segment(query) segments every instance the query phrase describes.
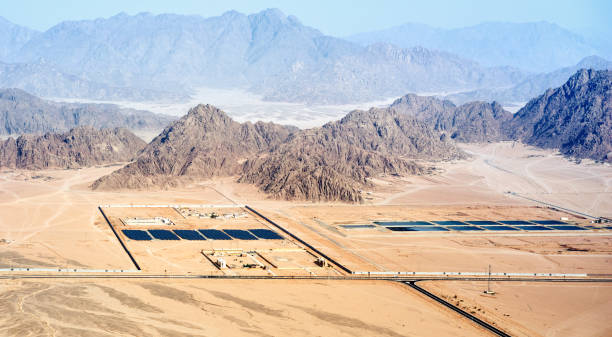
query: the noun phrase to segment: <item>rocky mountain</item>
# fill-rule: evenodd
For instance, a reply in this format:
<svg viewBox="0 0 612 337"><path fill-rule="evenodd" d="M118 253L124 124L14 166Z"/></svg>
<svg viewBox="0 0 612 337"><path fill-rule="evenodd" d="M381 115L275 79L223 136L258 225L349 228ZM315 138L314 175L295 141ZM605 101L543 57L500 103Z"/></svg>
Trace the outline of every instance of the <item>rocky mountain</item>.
<svg viewBox="0 0 612 337"><path fill-rule="evenodd" d="M88 125L97 128L106 128L123 127L135 130L157 130L161 129L171 122L174 118L170 116L156 114L146 111L120 108L116 105L104 104L57 103L39 98L19 89L5 89L0 91L0 134L42 133L67 131L77 126Z"/></svg>
<svg viewBox="0 0 612 337"><path fill-rule="evenodd" d="M432 128L459 142L487 142L504 140L508 138L503 132L505 126L512 118L512 114L504 109L496 102L489 103L483 102L472 102L457 106L447 100L442 100L432 97L426 97L408 94L395 101L389 108L405 114L411 115L424 122Z"/></svg>
<svg viewBox="0 0 612 337"><path fill-rule="evenodd" d="M582 37L555 24L544 22L516 23L496 22L488 22L472 26L453 29L442 29L420 24L408 24L379 31L363 33L348 37L348 40L365 45L381 42L391 43L403 48L409 48L417 46L449 52L464 58L471 59L486 66L509 66L534 72L550 71L575 64L581 59L590 55L607 55Z"/></svg>
<svg viewBox="0 0 612 337"><path fill-rule="evenodd" d="M467 59L447 53L420 48L403 49L387 44L365 46L328 36L275 9L271 9L247 16L233 11L211 18L169 14L155 15L144 13L133 16L121 14L105 19L63 22L32 38L9 57L7 62L36 63L42 58L62 72L76 75L80 78L117 87L132 87L153 89L180 88L186 92L199 86L246 88L271 100L297 101L315 103L341 103L374 100L411 91L465 91L485 87L500 87L513 85L524 79L524 73L507 67L487 68Z"/></svg>
<svg viewBox="0 0 612 337"><path fill-rule="evenodd" d="M421 174L430 170L413 160L431 161L461 158L465 155L451 143L440 139L440 135L423 123L407 115L388 109L372 109L368 111L353 111L339 121L327 124L320 128L304 130L268 123L236 123L224 113L211 105L200 105L190 110L188 114L167 128L145 148L136 161L109 175L98 179L91 187L96 189L139 188L172 186L193 178L204 179L216 176L239 176L239 182L253 183L272 196L291 199L361 201L360 188L369 184L368 178L384 174Z"/></svg>
<svg viewBox="0 0 612 337"><path fill-rule="evenodd" d="M106 101L120 100L139 101L176 101L188 99L188 95L169 91L128 87L119 87L106 84L93 80L89 80L60 71L54 66L45 62L31 63L6 63L0 62L0 88L18 88L42 97L61 98L77 98Z"/></svg>
<svg viewBox="0 0 612 337"><path fill-rule="evenodd" d="M529 76L519 83L509 88L502 88L482 89L454 94L449 95L444 97L456 103L462 103L477 100L494 100L505 103L526 102L544 92L550 88L555 88L562 85L575 73L581 69L607 70L612 69L612 62L597 56L590 56L583 59L577 64L570 67L566 67L547 73L534 74Z"/></svg>
<svg viewBox="0 0 612 337"><path fill-rule="evenodd" d="M607 70L601 71L582 69L575 74L562 86L555 89L550 89L540 96L532 100L516 113L512 121L508 124L506 132L513 138L521 140L528 144L545 148L555 148L565 155L577 158L590 158L596 160L612 162L612 71Z"/></svg>
<svg viewBox="0 0 612 337"><path fill-rule="evenodd" d="M126 129L109 129L97 130L91 127L82 126L61 134L53 133L47 133L41 136L31 135L22 135L16 139L12 137L0 142L0 167L9 168L32 169L61 168L75 168L126 161L132 160L146 144L142 140Z"/></svg>
<svg viewBox="0 0 612 337"><path fill-rule="evenodd" d="M360 189L371 184L368 179L382 174L395 175L423 174L428 172L428 168L415 162L414 159L433 160L449 160L463 157L463 153L450 143L440 139L439 135L423 123L413 118L390 109L373 109L366 111L353 111L339 121L329 123L320 128L296 133L269 155L249 160L244 164L244 172L238 181L256 184L263 191L275 197L286 199L302 199L320 201L330 201L337 200L355 202L363 200Z"/></svg>
<svg viewBox="0 0 612 337"><path fill-rule="evenodd" d="M210 105L198 105L190 110L188 114L168 127L150 143L146 147L136 161L117 171L96 181L93 185L93 189L139 188L173 186L183 180L194 178L206 179L216 176L229 176L241 173L241 161L260 152L265 152L285 141L296 128L269 123L258 122L254 124L249 122L243 124L234 121L222 111Z"/></svg>

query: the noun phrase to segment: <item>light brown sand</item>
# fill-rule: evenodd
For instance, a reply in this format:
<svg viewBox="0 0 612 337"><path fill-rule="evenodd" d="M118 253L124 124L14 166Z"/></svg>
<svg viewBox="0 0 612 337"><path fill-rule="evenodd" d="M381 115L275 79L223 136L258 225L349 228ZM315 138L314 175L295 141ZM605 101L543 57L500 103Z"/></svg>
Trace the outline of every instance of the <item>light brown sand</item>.
<svg viewBox="0 0 612 337"><path fill-rule="evenodd" d="M304 281L248 280L95 280L69 281L39 280L33 281L0 281L0 335L7 336L44 335L67 336L263 336L482 336L485 332L466 319L440 307L404 285L387 282Z"/></svg>
<svg viewBox="0 0 612 337"><path fill-rule="evenodd" d="M612 336L612 326L609 319L612 315L612 285L601 283L551 283L493 282L490 288L497 293L489 296L482 292L487 288L486 282L443 282L423 282L418 284L462 308L509 332L513 336L521 336L538 337L542 336L571 337L576 336L591 337Z"/></svg>

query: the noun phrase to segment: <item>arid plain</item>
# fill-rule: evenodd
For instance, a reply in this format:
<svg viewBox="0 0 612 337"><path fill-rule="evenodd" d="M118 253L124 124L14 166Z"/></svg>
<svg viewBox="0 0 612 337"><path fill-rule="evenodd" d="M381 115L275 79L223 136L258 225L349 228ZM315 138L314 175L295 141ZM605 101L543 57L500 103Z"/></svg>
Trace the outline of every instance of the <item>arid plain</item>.
<svg viewBox="0 0 612 337"><path fill-rule="evenodd" d="M253 186L235 183L233 178L205 181L170 190L105 192L93 192L87 187L97 178L116 170L120 166L40 171L4 170L0 175L0 269L19 268L125 270L120 275L224 275L203 258L201 251L212 248L205 244L124 241L143 271L133 273L134 265L100 213L97 205L118 204L248 204L353 272L484 272L489 264L496 273L574 273L605 277L612 269L612 231L599 227L584 232L532 233L406 233L385 231L375 228L347 229L341 225L364 224L387 220L473 220L560 219L588 226L588 218L546 207L542 202L593 215L612 217L612 168L603 164L571 162L553 153L510 142L463 146L473 156L467 160L438 164L435 175L379 178L364 192L365 202L361 205L288 202L268 199ZM398 282L359 280L104 279L100 278L52 279L10 279L10 275L82 275L78 273L43 271L3 271L0 291L1 335L33 335L161 335L277 335L479 336L487 333L476 325ZM605 322L612 304L612 287L603 282L592 285L496 282L492 288L499 293L483 298L474 314L514 335L543 336L598 336L612 335L612 328L595 322ZM420 285L441 296L470 302L484 290L486 283L437 281ZM340 268L317 269L313 261L297 260L299 267L282 275L346 275ZM534 312L555 312L544 320L524 313L523 306L531 306ZM288 237L285 249L304 246ZM586 319L572 319L571 329L562 322L575 314ZM236 243L224 248L267 249L271 247L242 247ZM253 275L252 271L236 270L235 275ZM267 224L253 216L259 227ZM218 220L232 224L233 219Z"/></svg>

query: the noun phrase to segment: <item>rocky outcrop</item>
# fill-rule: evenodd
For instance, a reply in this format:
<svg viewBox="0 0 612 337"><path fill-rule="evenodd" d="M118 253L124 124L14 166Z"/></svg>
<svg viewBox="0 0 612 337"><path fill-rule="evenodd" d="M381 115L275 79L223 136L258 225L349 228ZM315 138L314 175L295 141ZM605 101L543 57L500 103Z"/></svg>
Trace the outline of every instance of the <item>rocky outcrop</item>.
<svg viewBox="0 0 612 337"><path fill-rule="evenodd" d="M0 91L0 134L12 134L58 132L64 132L76 127L86 125L98 128L109 128L122 127L134 130L160 130L172 121L173 117L140 110L126 109L110 104L96 104L60 103L46 100L39 98L19 89L5 89Z"/></svg>
<svg viewBox="0 0 612 337"><path fill-rule="evenodd" d="M131 161L146 144L142 140L126 129L111 129L97 130L91 127L79 127L62 134L48 133L41 136L31 135L23 135L15 139L11 137L0 143L0 167L26 169L67 168L75 168L119 162Z"/></svg>
<svg viewBox="0 0 612 337"><path fill-rule="evenodd" d="M222 111L210 105L198 105L190 110L185 116L168 127L150 143L146 147L136 161L108 176L102 177L93 184L93 189L142 188L174 186L182 180L193 178L205 178L236 175L241 173L240 161L261 152L267 151L283 142L297 128L270 123L239 123L234 121Z"/></svg>
<svg viewBox="0 0 612 337"><path fill-rule="evenodd" d="M238 181L253 183L265 192L282 199L301 199L321 201L340 200L354 202L362 200L360 189L370 184L368 179L382 174L393 175L424 174L429 168L415 162L414 159L433 160L446 160L464 157L462 153L453 145L440 139L439 135L422 122L391 109L371 109L367 111L353 111L337 122L329 123L318 129L304 131L294 135L271 154L247 161L244 166L244 172Z"/></svg>
<svg viewBox="0 0 612 337"><path fill-rule="evenodd" d="M287 199L361 201L360 189L369 184L368 178L384 175L424 174L430 169L414 160L428 161L461 158L465 155L451 143L440 139L440 135L421 121L391 109L372 109L368 111L353 111L339 121L327 124L320 128L304 130L268 123L237 123L215 107L208 105L199 105L189 111L187 115L167 128L145 148L136 161L117 171L94 182L92 189L142 188L175 186L186 180L210 178L216 176L239 176L238 182L255 184L263 191L275 197Z"/></svg>
<svg viewBox="0 0 612 337"><path fill-rule="evenodd" d="M431 97L423 97L412 94L408 94L394 102L390 107L401 113L412 115L428 124L432 128L443 133L456 141L469 143L498 141L508 139L502 131L506 122L512 119L512 114L504 109L498 103L474 102L464 104L456 107L452 102Z"/></svg>
<svg viewBox="0 0 612 337"><path fill-rule="evenodd" d="M512 121L508 125L505 131L512 138L521 140L528 144L545 148L555 148L565 155L577 158L590 158L596 160L612 162L612 71L606 70L599 71L583 69L577 72L562 87L547 90L544 94L532 100L516 113Z"/></svg>

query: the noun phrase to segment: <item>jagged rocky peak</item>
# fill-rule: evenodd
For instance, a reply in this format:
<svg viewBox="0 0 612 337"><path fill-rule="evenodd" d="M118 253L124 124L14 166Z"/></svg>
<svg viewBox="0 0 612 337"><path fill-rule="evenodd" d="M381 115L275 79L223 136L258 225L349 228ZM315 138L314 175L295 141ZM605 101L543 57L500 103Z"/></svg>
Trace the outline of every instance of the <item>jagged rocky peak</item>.
<svg viewBox="0 0 612 337"><path fill-rule="evenodd" d="M229 176L240 174L241 161L252 155L267 151L285 141L296 128L272 123L239 123L230 118L225 112L211 105L201 104L189 110L187 114L169 126L149 144L145 148L135 162L107 176L101 178L92 185L96 189L143 188L174 186L187 180L208 178L216 176Z"/></svg>
<svg viewBox="0 0 612 337"><path fill-rule="evenodd" d="M442 132L458 142L486 142L503 140L507 138L503 133L504 125L512 118L512 114L504 109L498 102L489 103L476 101L457 106L448 100L443 100L433 97L423 97L412 94L408 94L395 101L390 108L396 111L413 116L426 123L436 131Z"/></svg>
<svg viewBox="0 0 612 337"><path fill-rule="evenodd" d="M559 149L562 154L579 159L590 158L595 160L612 162L612 71L606 70L581 69L574 74L564 85L558 88L548 90L540 96L532 100L516 113L512 121L507 127L506 132L510 137L521 140L528 144L546 148L552 148Z"/></svg>
<svg viewBox="0 0 612 337"><path fill-rule="evenodd" d="M95 189L139 188L175 186L186 180L204 179L216 176L239 176L239 182L254 184L271 196L287 199L314 200L337 200L353 202L362 200L360 189L369 184L368 179L383 174L391 175L424 174L430 170L427 166L420 164L414 160L442 160L463 158L464 154L451 143L441 139L438 133L422 122L408 115L389 109L371 109L367 111L353 111L340 120L318 128L303 130L271 123L237 123L220 110L210 105L200 105L190 110L188 114L167 128L144 149L136 161L117 171L96 181L91 187Z"/></svg>

